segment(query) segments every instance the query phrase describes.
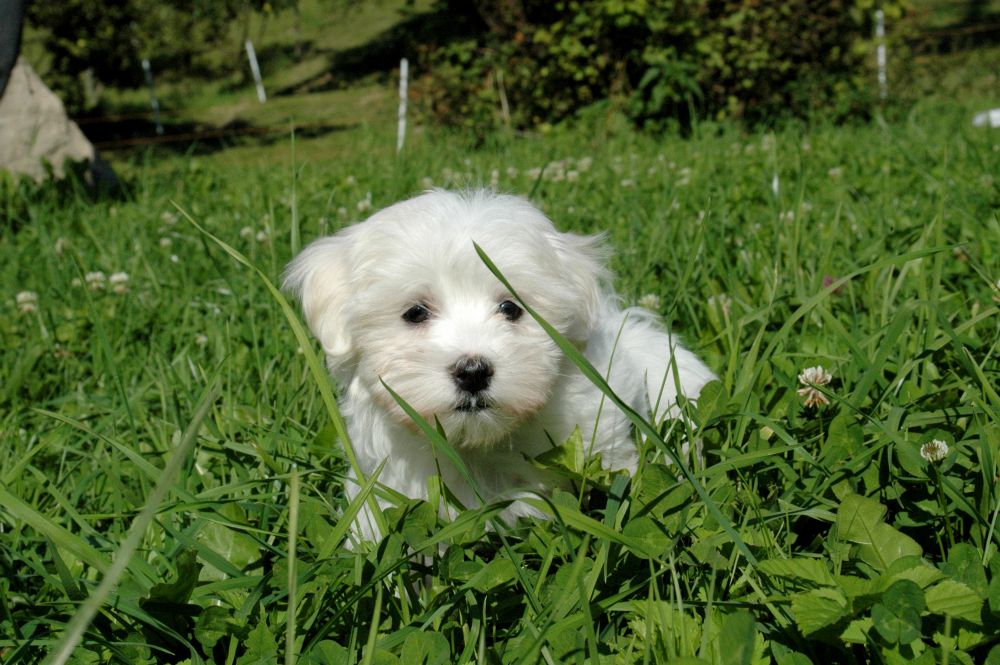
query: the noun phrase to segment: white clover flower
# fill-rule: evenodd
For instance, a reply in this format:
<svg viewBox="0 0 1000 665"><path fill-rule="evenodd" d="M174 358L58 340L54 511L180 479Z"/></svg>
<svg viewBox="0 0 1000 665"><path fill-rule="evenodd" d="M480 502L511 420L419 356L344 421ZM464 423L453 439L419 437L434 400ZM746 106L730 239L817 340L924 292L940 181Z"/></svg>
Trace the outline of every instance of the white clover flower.
<svg viewBox="0 0 1000 665"><path fill-rule="evenodd" d="M566 180L569 182L575 182L579 180L580 173L577 169L572 169L566 172Z"/></svg>
<svg viewBox="0 0 1000 665"><path fill-rule="evenodd" d="M200 347L206 346L208 342L208 337L203 334L197 334L195 337L195 344Z"/></svg>
<svg viewBox="0 0 1000 665"><path fill-rule="evenodd" d="M795 212L792 210L782 211L779 215L779 221L786 223L794 222L795 216Z"/></svg>
<svg viewBox="0 0 1000 665"><path fill-rule="evenodd" d="M530 169L525 172L526 177L531 180L537 180L540 176L543 170L539 167L535 167Z"/></svg>
<svg viewBox="0 0 1000 665"><path fill-rule="evenodd" d="M261 230L256 234L255 238L257 242L263 244L267 243L270 239L268 234L265 230Z"/></svg>
<svg viewBox="0 0 1000 665"><path fill-rule="evenodd" d="M946 457L949 451L949 447L945 441L935 439L922 445L920 449L920 454L922 458L931 463L939 463Z"/></svg>
<svg viewBox="0 0 1000 665"><path fill-rule="evenodd" d="M838 179L842 176L844 171L843 167L833 167L828 170L828 177L834 180Z"/></svg>
<svg viewBox="0 0 1000 665"><path fill-rule="evenodd" d="M23 313L30 313L37 310L38 300L38 294L32 291L23 291L16 294L16 304L19 310Z"/></svg>
<svg viewBox="0 0 1000 665"><path fill-rule="evenodd" d="M345 180L345 184L348 186L353 186L357 185L357 180L355 176L351 175L349 175Z"/></svg>
<svg viewBox="0 0 1000 665"><path fill-rule="evenodd" d="M576 165L577 169L581 172L587 172L591 167L593 163L593 158L589 156L584 156L586 157L581 158L576 161Z"/></svg>
<svg viewBox="0 0 1000 665"><path fill-rule="evenodd" d="M492 188L496 189L499 184L500 174L498 169L492 169L490 176L490 184Z"/></svg>
<svg viewBox="0 0 1000 665"><path fill-rule="evenodd" d="M997 279L994 286L996 292L993 296L994 301L1000 302L1000 279Z"/></svg>
<svg viewBox="0 0 1000 665"><path fill-rule="evenodd" d="M348 210L346 207L340 206L342 207L338 207L337 212L338 216L342 218L347 218L349 214Z"/></svg>
<svg viewBox="0 0 1000 665"><path fill-rule="evenodd" d="M174 225L177 221L177 216L173 213L169 211L164 211L161 215L161 221L168 225Z"/></svg>
<svg viewBox="0 0 1000 665"><path fill-rule="evenodd" d="M178 256L176 254L172 254L169 258L169 260L173 263L178 264L180 260Z"/></svg>
<svg viewBox="0 0 1000 665"><path fill-rule="evenodd" d="M807 154L812 152L812 148L811 143L807 140L802 142L801 147L802 151Z"/></svg>
<svg viewBox="0 0 1000 665"><path fill-rule="evenodd" d="M518 176L519 172L517 168L512 166L506 168L506 173L509 178L515 178Z"/></svg>
<svg viewBox="0 0 1000 665"><path fill-rule="evenodd" d="M245 239L249 239L254 237L255 233L252 227L248 226L245 226L240 229L239 234L241 238Z"/></svg>
<svg viewBox="0 0 1000 665"><path fill-rule="evenodd" d="M65 251L69 247L69 242L63 237L58 237L55 242L54 249L57 256L62 257Z"/></svg>
<svg viewBox="0 0 1000 665"><path fill-rule="evenodd" d="M89 288L93 290L102 290L105 288L106 280L105 274L101 271L86 272L85 280Z"/></svg>
<svg viewBox="0 0 1000 665"><path fill-rule="evenodd" d="M372 208L372 197L371 192L367 192L365 198L360 201L356 205L358 212L364 213L370 211Z"/></svg>
<svg viewBox="0 0 1000 665"><path fill-rule="evenodd" d="M640 297L637 301L637 305L643 308L653 311L658 311L661 306L661 299L657 294L647 293Z"/></svg>
<svg viewBox="0 0 1000 665"><path fill-rule="evenodd" d="M797 391L797 394L805 398L803 403L807 407L829 404L828 398L816 387L828 385L832 380L832 375L821 366L815 366L803 370L798 376L798 382L804 386Z"/></svg>
<svg viewBox="0 0 1000 665"><path fill-rule="evenodd" d="M128 274L124 272L116 272L109 277L109 281L112 291L119 295L123 294L127 291L129 278Z"/></svg>
<svg viewBox="0 0 1000 665"><path fill-rule="evenodd" d="M164 236L159 239L159 246L165 249L171 247L173 243L171 238Z"/></svg>
<svg viewBox="0 0 1000 665"><path fill-rule="evenodd" d="M71 286L75 287L79 287L82 286L82 282L80 278L78 277L74 277L71 281Z"/></svg>
<svg viewBox="0 0 1000 665"><path fill-rule="evenodd" d="M423 177L421 180L421 187L424 189L430 189L434 187L434 183L432 177Z"/></svg>
<svg viewBox="0 0 1000 665"><path fill-rule="evenodd" d="M624 188L630 188L636 186L636 181L631 178L625 178L620 181L620 186Z"/></svg>

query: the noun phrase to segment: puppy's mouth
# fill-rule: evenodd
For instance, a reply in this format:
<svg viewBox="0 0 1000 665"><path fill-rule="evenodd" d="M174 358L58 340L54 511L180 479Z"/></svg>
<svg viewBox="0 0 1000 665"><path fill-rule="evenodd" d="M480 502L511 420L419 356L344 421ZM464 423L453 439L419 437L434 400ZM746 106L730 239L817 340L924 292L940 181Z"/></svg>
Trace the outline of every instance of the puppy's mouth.
<svg viewBox="0 0 1000 665"><path fill-rule="evenodd" d="M491 408L491 402L484 396L480 394L464 394L458 401L455 406L455 411L463 413L478 413L487 410Z"/></svg>

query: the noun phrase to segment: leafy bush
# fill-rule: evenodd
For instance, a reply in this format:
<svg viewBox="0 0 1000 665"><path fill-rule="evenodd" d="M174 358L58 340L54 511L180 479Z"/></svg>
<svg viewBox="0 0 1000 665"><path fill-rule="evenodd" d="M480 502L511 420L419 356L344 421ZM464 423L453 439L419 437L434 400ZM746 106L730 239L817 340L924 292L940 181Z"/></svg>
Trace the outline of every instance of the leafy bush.
<svg viewBox="0 0 1000 665"><path fill-rule="evenodd" d="M739 0L565 0L555 3L525 0L493 4L502 9L480 10L488 27L481 36L426 50L422 95L430 113L445 123L482 129L502 122L517 127L535 126L563 118L589 103L609 97L621 101L628 114L639 124L689 123L692 115L760 120L778 112L804 114L823 107L841 116L864 111L870 103L869 39L874 8L872 0L796 0L784 3L750 3ZM890 19L902 15L902 0L882 5Z"/></svg>
<svg viewBox="0 0 1000 665"><path fill-rule="evenodd" d="M156 71L168 69L186 74L211 72L205 46L217 40L237 18L251 12L271 13L296 5L298 0L252 0L240 2L233 0L213 0L206 2L179 0L169 3L152 2L148 0L119 0L97 3L84 0L69 0L62 2L37 2L28 4L26 22L40 33L43 46L51 65L45 76L46 82L57 91L72 113L91 109L97 102L95 91L102 85L136 87L143 84L142 58L150 58ZM234 40L234 50L240 47Z"/></svg>

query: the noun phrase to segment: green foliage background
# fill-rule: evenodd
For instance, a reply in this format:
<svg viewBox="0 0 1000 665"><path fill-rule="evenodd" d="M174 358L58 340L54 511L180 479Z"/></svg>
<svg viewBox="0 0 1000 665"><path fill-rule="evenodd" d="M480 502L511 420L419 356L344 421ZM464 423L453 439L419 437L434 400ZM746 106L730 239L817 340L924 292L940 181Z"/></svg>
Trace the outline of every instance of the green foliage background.
<svg viewBox="0 0 1000 665"><path fill-rule="evenodd" d="M434 116L452 125L482 130L504 124L522 129L559 120L598 100L621 99L629 117L641 126L688 125L694 117L745 119L754 122L786 115L807 115L821 109L838 117L868 113L871 109L874 71L870 57L875 5L871 0L854 0L759 3L698 0L563 0L555 3L527 1L476 5L489 28L480 34L428 49L424 60L426 105ZM898 26L905 6L903 2L880 3L891 26Z"/></svg>

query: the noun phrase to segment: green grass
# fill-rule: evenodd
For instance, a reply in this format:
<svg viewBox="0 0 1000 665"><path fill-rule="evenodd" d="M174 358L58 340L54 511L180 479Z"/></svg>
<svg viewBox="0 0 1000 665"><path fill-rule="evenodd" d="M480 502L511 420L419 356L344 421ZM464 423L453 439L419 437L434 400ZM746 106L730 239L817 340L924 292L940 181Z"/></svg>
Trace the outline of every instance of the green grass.
<svg viewBox="0 0 1000 665"><path fill-rule="evenodd" d="M391 128L374 125L343 133L335 161L287 140L243 164L229 153L122 164L131 192L124 200L91 202L82 194L4 185L0 270L0 596L0 662L37 662L66 645L73 618L99 606L70 662L268 663L581 662L659 663L686 656L711 663L898 662L999 662L1000 584L997 475L1000 456L1000 285L1000 148L997 134L969 127L970 108L939 102L919 105L899 119L862 126L793 128L750 136L726 127L702 126L689 141L611 129L597 115L547 135L500 140L473 151L458 137L419 131L397 159ZM376 209L423 189L426 178L446 187L486 182L533 198L564 230L608 232L619 291L627 301L650 300L722 377L690 411L710 463L689 482L659 462L684 436L649 432L650 461L631 482L565 462L564 473L589 476L587 492L552 496L552 519L489 532L495 508L474 509L445 525L429 503L408 502L386 513L390 536L371 546L345 550L342 484L348 465L335 438L334 412L287 317L263 278L185 220L175 205L275 282L299 233L304 242L364 216L368 192ZM804 408L796 376L815 364L832 372L826 406ZM87 272L128 273L126 293L87 288ZM950 449L939 465L920 458L919 447L936 438ZM20 312L14 294L37 292L37 311ZM116 585L98 585L121 570Z"/></svg>

